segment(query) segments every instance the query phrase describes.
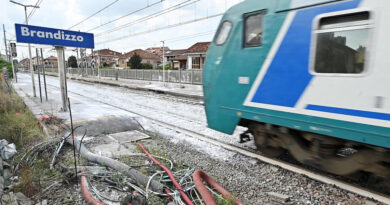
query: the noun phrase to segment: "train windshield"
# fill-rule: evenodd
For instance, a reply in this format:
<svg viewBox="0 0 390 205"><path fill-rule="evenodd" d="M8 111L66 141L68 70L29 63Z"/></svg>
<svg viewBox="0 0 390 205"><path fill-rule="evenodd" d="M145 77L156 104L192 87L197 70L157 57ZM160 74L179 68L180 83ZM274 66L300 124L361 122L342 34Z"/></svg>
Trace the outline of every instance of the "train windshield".
<svg viewBox="0 0 390 205"><path fill-rule="evenodd" d="M229 35L232 28L232 23L228 21L225 21L222 25L216 38L215 43L218 45L223 45L226 41L227 40Z"/></svg>

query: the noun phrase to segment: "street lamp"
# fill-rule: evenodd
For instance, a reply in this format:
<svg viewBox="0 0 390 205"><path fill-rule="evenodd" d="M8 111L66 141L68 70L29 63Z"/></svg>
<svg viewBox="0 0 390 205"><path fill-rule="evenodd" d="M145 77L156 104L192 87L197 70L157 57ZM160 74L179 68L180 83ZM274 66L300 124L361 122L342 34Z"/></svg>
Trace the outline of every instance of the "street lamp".
<svg viewBox="0 0 390 205"><path fill-rule="evenodd" d="M29 65L31 73L32 80L33 92L35 98L36 96L36 91L35 86L34 73L32 61L31 46L32 45L28 44L29 56ZM39 8L39 6L30 5L26 5L16 2L12 0L10 0L10 2L24 7L25 13L25 22L27 26L28 24L27 9L28 7L35 8Z"/></svg>
<svg viewBox="0 0 390 205"><path fill-rule="evenodd" d="M163 83L165 87L165 41L161 41L163 44Z"/></svg>

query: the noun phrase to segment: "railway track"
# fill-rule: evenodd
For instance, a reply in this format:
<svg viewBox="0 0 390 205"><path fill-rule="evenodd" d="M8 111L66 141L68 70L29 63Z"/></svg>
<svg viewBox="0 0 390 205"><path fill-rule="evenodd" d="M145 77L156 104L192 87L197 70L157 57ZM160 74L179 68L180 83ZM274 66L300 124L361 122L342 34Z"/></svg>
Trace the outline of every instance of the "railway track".
<svg viewBox="0 0 390 205"><path fill-rule="evenodd" d="M188 136L223 148L234 152L239 153L245 156L259 160L272 165L277 166L295 173L303 175L323 183L330 184L345 190L386 204L390 204L390 197L380 193L360 187L356 185L326 176L323 174L316 173L316 172L281 160L270 158L259 154L247 149L242 148L238 146L216 140L211 137L193 131L185 128L179 127L151 117L138 112L97 100L100 103L134 114L138 115L147 119L154 123L177 132L180 132ZM76 93L73 93L83 97L95 100L96 102L96 99Z"/></svg>
<svg viewBox="0 0 390 205"><path fill-rule="evenodd" d="M71 91L67 91L70 93L99 102L99 103L137 115L149 120L153 123L171 130L182 133L190 137L197 139L234 152L239 153L245 156L259 160L272 165L277 166L295 173L301 174L310 178L327 184L331 184L335 186L348 191L386 204L390 204L390 197L375 191L371 190L337 179L316 172L285 161L280 160L267 157L259 154L249 148L244 148L228 143L220 141L204 134L199 133L192 130L168 123L147 115L143 113L132 110L96 99L95 98ZM51 85L52 86L58 88L57 86ZM189 121L188 119L185 120Z"/></svg>

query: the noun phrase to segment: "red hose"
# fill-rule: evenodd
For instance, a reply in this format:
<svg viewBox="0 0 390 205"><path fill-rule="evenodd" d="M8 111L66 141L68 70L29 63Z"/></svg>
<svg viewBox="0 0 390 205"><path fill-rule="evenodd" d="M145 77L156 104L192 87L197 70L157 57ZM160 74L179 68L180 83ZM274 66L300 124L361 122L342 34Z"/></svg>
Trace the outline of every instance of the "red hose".
<svg viewBox="0 0 390 205"><path fill-rule="evenodd" d="M216 205L216 203L212 195L203 183L202 179L226 198L229 199L234 199L234 197L230 192L225 189L213 179L210 177L204 172L200 170L196 170L193 175L194 182L196 188L200 194L206 205ZM235 199L235 204L237 205L241 205L244 203L237 199Z"/></svg>
<svg viewBox="0 0 390 205"><path fill-rule="evenodd" d="M174 198L170 195L169 194L173 194L172 193L169 189L164 189L164 193L168 194L168 195L168 198L172 201L174 201Z"/></svg>
<svg viewBox="0 0 390 205"><path fill-rule="evenodd" d="M106 205L105 203L101 202L93 197L94 196L90 193L88 184L87 179L87 177L82 175L81 178L81 188L82 194L87 202L92 204L95 205ZM82 172L83 174L83 171Z"/></svg>
<svg viewBox="0 0 390 205"><path fill-rule="evenodd" d="M148 151L144 148L142 144L138 143L138 144L140 147L144 152L151 160L165 171L168 175L177 189L178 189L183 199L187 205L194 205L187 195L185 193L180 185L176 180L170 170L161 164L148 153Z"/></svg>

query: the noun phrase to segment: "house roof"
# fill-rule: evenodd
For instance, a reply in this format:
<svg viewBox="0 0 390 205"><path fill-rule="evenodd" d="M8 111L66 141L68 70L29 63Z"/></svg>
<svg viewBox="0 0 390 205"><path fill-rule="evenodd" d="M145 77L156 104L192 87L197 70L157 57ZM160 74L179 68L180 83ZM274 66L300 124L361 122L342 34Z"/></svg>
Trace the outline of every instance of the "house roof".
<svg viewBox="0 0 390 205"><path fill-rule="evenodd" d="M166 52L165 51L165 56L177 56L182 55L188 50L184 49L179 49L181 50L170 50Z"/></svg>
<svg viewBox="0 0 390 205"><path fill-rule="evenodd" d="M111 56L121 56L122 54L118 52L108 49L100 49L102 50L98 50L94 51L94 55L98 55Z"/></svg>
<svg viewBox="0 0 390 205"><path fill-rule="evenodd" d="M187 50L185 53L187 54L194 53L207 53L208 49L210 45L210 42L199 42L193 45L189 48Z"/></svg>
<svg viewBox="0 0 390 205"><path fill-rule="evenodd" d="M121 58L131 58L135 53L139 55L143 59L156 60L160 61L160 57L158 55L147 52L141 49L138 49L134 50L124 54Z"/></svg>
<svg viewBox="0 0 390 205"><path fill-rule="evenodd" d="M57 60L57 57L53 56L50 56L50 57L43 59L46 60Z"/></svg>

